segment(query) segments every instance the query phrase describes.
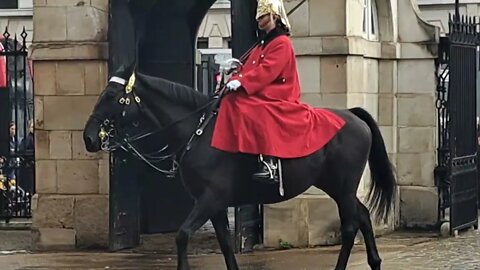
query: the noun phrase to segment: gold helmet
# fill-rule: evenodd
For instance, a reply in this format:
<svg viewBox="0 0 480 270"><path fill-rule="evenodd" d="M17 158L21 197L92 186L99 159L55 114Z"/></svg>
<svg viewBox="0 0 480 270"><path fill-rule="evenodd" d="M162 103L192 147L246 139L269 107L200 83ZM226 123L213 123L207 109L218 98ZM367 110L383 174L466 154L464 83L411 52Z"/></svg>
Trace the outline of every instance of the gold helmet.
<svg viewBox="0 0 480 270"><path fill-rule="evenodd" d="M290 30L291 28L285 8L282 0L258 0L256 19L257 19L264 15L269 14L278 15L281 19L282 23Z"/></svg>

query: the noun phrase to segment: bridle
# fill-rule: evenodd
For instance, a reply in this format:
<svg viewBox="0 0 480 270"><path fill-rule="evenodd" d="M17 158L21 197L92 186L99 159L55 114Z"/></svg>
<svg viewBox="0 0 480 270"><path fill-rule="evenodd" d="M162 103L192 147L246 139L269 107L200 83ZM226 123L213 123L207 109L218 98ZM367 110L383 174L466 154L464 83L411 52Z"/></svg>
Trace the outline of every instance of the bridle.
<svg viewBox="0 0 480 270"><path fill-rule="evenodd" d="M96 114L92 114L90 118L100 124L101 129L98 135L101 142L101 150L108 152L113 152L120 149L132 155L141 160L155 170L163 174L169 178L174 178L177 173L184 156L190 150L195 139L203 134L203 130L208 123L207 119L210 120L216 112L212 113L207 116L207 109L211 107L216 108L222 97L226 92L226 88L222 86L220 91L208 102L194 111L162 127L160 125L157 119L143 106L140 98L134 92L135 74L132 74L126 87L123 95L118 101L121 105L128 106L132 104L131 99L138 107L140 112L148 117L154 123L157 128L149 132L131 137L120 129L116 129L115 120ZM201 112L203 112L200 118L196 129L186 142L182 144L175 150L168 154L163 153L169 148L168 144L151 153L142 153L135 144L142 140L157 134L166 132L172 128L196 115ZM170 169L166 170L159 167L156 163L170 161ZM125 80L117 77L113 77L110 81L124 85ZM125 116L125 107L122 113L122 117Z"/></svg>
<svg viewBox="0 0 480 270"><path fill-rule="evenodd" d="M109 81L126 87L123 96L117 101L124 106L121 117L125 117L125 109L133 103L137 106L140 112L148 117L158 128L146 133L130 137L120 129L116 129L115 120L94 113L89 117L100 125L100 131L98 135L101 142L101 150L109 152L113 152L120 149L138 158L155 170L163 174L168 178L174 178L186 153L190 150L195 139L203 135L203 131L216 114L216 110L222 97L227 93L224 76L240 72L243 67L243 63L257 44L255 44L238 60L233 58L225 62L230 66L221 70L221 79L217 80L217 91L211 100L194 111L162 127L151 111L144 107L140 97L135 94L134 87L136 79L134 71L128 82L124 79L114 76ZM162 133L167 131L178 124L196 115L201 112L203 112L200 118L196 129L186 142L182 144L175 150L168 154L163 154L169 148L168 144L151 153L142 153L134 144L156 134ZM167 161L171 162L170 169L166 170L158 167L155 163Z"/></svg>

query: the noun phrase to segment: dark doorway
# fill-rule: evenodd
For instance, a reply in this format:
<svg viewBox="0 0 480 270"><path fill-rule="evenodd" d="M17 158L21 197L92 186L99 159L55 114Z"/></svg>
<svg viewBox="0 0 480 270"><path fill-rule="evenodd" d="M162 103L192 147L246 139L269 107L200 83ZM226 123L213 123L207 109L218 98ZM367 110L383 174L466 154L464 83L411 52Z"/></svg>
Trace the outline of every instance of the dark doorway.
<svg viewBox="0 0 480 270"><path fill-rule="evenodd" d="M110 22L109 32L110 52L109 69L111 74L121 66L136 62L138 70L149 75L161 77L195 87L195 59L197 30L207 12L215 0L140 1L118 0L110 2ZM165 233L176 231L185 219L194 204L178 179L168 179L141 164L123 156L112 156L110 188L110 249L115 250L137 246L140 234ZM232 0L232 27L233 37L232 44L234 57L238 57L250 47L255 40L255 26L254 13L256 6L256 0Z"/></svg>
<svg viewBox="0 0 480 270"><path fill-rule="evenodd" d="M140 39L139 54L139 70L144 73L174 81L191 86L195 85L194 78L196 35L198 27L210 7L215 1L211 0L202 1L194 0L184 0L180 1L170 1L168 5L156 4L145 18L145 29ZM167 179L162 175L152 171L144 179L142 197L142 233L162 233L176 231L185 219L193 206L193 202L182 186L181 182L177 180Z"/></svg>

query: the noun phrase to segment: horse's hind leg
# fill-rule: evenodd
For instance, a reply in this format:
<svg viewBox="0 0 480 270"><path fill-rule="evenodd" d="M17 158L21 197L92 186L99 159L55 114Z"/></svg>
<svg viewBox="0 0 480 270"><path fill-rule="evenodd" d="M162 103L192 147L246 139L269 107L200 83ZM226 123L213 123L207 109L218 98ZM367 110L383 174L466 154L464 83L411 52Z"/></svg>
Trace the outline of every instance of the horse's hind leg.
<svg viewBox="0 0 480 270"><path fill-rule="evenodd" d="M214 196L205 195L196 201L195 205L186 220L182 225L179 230L176 238L177 250L177 262L178 260L177 269L180 270L189 270L190 268L188 262L187 253L188 243L192 235L196 231L207 222L209 218L219 210L217 207L218 203L211 199Z"/></svg>
<svg viewBox="0 0 480 270"><path fill-rule="evenodd" d="M369 211L367 207L363 203L358 200L358 211L359 215L360 229L364 237L367 253L368 259L368 263L372 270L381 270L381 259L378 252L374 235Z"/></svg>
<svg viewBox="0 0 480 270"><path fill-rule="evenodd" d="M213 225L215 229L217 238L221 249L224 256L225 261L228 270L237 270L239 269L235 258L232 241L228 228L228 218L226 210L222 210L216 215L211 219Z"/></svg>
<svg viewBox="0 0 480 270"><path fill-rule="evenodd" d="M342 245L337 263L335 270L345 270L353 247L355 238L357 233L359 229L359 221L358 214L357 199L355 193L350 195L346 195L337 200L341 224L341 229Z"/></svg>

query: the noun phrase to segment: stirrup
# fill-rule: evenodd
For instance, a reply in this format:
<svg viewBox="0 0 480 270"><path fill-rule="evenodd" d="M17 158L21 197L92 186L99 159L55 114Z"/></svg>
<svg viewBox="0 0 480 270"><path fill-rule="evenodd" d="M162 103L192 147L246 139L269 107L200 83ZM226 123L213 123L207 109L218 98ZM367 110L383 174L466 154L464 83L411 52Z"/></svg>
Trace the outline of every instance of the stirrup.
<svg viewBox="0 0 480 270"><path fill-rule="evenodd" d="M273 159L268 162L263 158L263 155L259 155L259 162L263 165L260 169L260 170L253 174L253 178L258 181L271 184L274 184L279 182L278 171L278 161L277 159L277 164L273 164L275 163Z"/></svg>

